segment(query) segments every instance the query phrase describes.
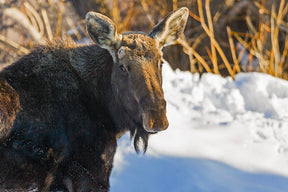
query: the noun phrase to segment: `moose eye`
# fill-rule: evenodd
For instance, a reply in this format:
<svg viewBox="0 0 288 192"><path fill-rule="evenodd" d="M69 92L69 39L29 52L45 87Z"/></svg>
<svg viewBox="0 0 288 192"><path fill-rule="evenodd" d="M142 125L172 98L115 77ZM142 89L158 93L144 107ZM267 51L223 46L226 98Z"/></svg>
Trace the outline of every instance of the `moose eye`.
<svg viewBox="0 0 288 192"><path fill-rule="evenodd" d="M120 65L120 70L123 72L127 72L126 68L122 65Z"/></svg>

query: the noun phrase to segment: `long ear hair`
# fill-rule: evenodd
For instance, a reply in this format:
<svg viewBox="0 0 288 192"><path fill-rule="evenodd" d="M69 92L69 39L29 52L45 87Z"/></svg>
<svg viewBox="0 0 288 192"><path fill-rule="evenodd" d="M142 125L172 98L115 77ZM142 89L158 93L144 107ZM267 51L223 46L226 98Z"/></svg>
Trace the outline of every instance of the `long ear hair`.
<svg viewBox="0 0 288 192"><path fill-rule="evenodd" d="M155 26L153 28L149 35L158 41L161 48L172 44L178 39L183 32L185 28L189 14L189 9L185 7L181 8L171 12L160 22Z"/></svg>
<svg viewBox="0 0 288 192"><path fill-rule="evenodd" d="M104 15L94 12L88 12L86 15L86 25L87 31L89 35L94 42L101 47L110 51L116 49L121 42L122 38L122 34L118 34L116 26L113 21Z"/></svg>

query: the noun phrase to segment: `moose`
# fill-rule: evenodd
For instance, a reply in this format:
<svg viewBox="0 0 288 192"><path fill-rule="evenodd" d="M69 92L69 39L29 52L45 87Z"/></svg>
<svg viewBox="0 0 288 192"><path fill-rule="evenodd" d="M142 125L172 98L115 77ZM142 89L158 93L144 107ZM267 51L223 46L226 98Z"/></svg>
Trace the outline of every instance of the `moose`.
<svg viewBox="0 0 288 192"><path fill-rule="evenodd" d="M162 87L162 48L175 42L179 37L185 28L189 12L187 8L183 7L170 13L147 34L143 32L128 32L119 34L113 21L100 13L90 12L86 13L86 26L88 34L95 44L82 46L78 46L68 39L61 39L47 45L38 47L30 53L4 69L0 73L0 191L67 191L72 192L79 191L84 192L88 191L107 192L109 188L109 178L113 163L113 159L117 146L117 141L125 132L129 131L134 143L135 152L146 151L148 144L149 135L167 129L166 104Z"/></svg>

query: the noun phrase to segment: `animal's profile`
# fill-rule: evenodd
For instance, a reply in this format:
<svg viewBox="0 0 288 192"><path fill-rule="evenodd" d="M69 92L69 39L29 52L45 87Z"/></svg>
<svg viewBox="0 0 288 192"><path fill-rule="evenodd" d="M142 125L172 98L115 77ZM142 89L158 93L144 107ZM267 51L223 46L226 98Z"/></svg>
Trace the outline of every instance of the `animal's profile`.
<svg viewBox="0 0 288 192"><path fill-rule="evenodd" d="M168 127L168 121L166 115L166 103L163 95L161 70L162 64L161 48L176 41L184 29L188 15L188 8L182 8L168 14L165 19L153 28L150 34L139 32L131 32L118 34L115 24L107 17L98 13L92 12L87 13L86 17L87 31L96 45L77 47L71 43L59 42L53 45L38 48L0 72L0 191L27 191L34 189L41 191L87 191L107 192L109 188L109 178L117 145L116 141L124 132L129 131L134 140L135 151L140 151L138 143L142 140L144 152L147 147L149 134L164 130Z"/></svg>

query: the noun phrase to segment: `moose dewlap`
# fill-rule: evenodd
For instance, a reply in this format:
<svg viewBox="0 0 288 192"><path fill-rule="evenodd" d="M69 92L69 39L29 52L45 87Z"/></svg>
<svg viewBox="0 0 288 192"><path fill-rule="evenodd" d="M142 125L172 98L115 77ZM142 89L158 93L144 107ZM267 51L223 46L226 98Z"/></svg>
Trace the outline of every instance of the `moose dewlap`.
<svg viewBox="0 0 288 192"><path fill-rule="evenodd" d="M40 191L88 191L107 192L109 188L109 178L117 145L116 141L125 131L130 131L136 151L140 151L138 143L142 140L144 153L147 148L149 134L158 132L167 129L166 104L162 88L162 48L176 41L183 31L188 17L188 8L180 8L166 16L166 18L153 28L150 34L139 32L131 32L119 34L113 21L101 14L93 12L87 13L86 20L87 30L91 38L97 44L79 47L68 41L58 40L52 45L38 48L0 72L0 191L28 191L34 189Z"/></svg>

